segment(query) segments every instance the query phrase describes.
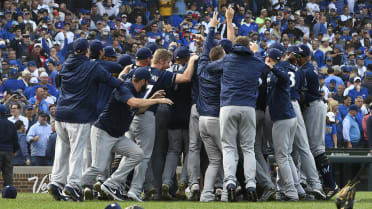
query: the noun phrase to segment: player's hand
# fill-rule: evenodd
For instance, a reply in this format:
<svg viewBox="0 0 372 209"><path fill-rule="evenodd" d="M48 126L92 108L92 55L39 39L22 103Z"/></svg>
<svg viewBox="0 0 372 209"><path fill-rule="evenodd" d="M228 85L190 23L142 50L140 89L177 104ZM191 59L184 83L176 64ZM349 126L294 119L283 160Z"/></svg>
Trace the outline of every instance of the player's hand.
<svg viewBox="0 0 372 209"><path fill-rule="evenodd" d="M174 104L170 99L166 98L162 98L158 99L160 101L157 103L172 105Z"/></svg>
<svg viewBox="0 0 372 209"><path fill-rule="evenodd" d="M25 164L29 166L30 164L31 166L31 163L29 159L28 158L25 162Z"/></svg>
<svg viewBox="0 0 372 209"><path fill-rule="evenodd" d="M210 22L210 27L217 27L217 26L220 22L220 18L218 18L218 13L216 10L213 14L213 17L211 21Z"/></svg>
<svg viewBox="0 0 372 209"><path fill-rule="evenodd" d="M190 61L196 62L194 61L198 60L199 56L197 55L192 55L190 59Z"/></svg>
<svg viewBox="0 0 372 209"><path fill-rule="evenodd" d="M229 5L228 9L226 11L225 15L227 20L232 20L234 16L234 12L235 12L231 5Z"/></svg>
<svg viewBox="0 0 372 209"><path fill-rule="evenodd" d="M271 63L269 58L267 56L265 59L265 63L270 70L273 69L274 65Z"/></svg>
<svg viewBox="0 0 372 209"><path fill-rule="evenodd" d="M259 47L256 43L252 42L249 43L250 49L253 53L255 53L259 51Z"/></svg>
<svg viewBox="0 0 372 209"><path fill-rule="evenodd" d="M133 65L133 64L129 65L128 65L124 67L124 68L120 73L118 77L119 78L121 78L121 76L126 74L132 69Z"/></svg>
<svg viewBox="0 0 372 209"><path fill-rule="evenodd" d="M160 91L157 91L152 95L150 99L157 99L164 98L166 94L167 93L163 90L158 90Z"/></svg>

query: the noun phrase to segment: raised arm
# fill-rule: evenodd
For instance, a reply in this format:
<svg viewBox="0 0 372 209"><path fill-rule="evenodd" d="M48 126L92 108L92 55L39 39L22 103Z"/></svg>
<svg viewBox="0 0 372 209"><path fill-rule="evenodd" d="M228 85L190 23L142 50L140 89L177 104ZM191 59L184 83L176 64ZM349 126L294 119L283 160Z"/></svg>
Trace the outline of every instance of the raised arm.
<svg viewBox="0 0 372 209"><path fill-rule="evenodd" d="M232 20L233 22L234 12L235 12L231 5L230 4L227 10L226 11L226 15L225 13L227 25L227 37L230 41L234 41L235 37L233 25Z"/></svg>
<svg viewBox="0 0 372 209"><path fill-rule="evenodd" d="M176 74L175 84L176 83L184 83L191 82L194 71L195 66L195 62L198 60L199 56L195 55L193 55L189 60L188 66L187 67L183 74Z"/></svg>

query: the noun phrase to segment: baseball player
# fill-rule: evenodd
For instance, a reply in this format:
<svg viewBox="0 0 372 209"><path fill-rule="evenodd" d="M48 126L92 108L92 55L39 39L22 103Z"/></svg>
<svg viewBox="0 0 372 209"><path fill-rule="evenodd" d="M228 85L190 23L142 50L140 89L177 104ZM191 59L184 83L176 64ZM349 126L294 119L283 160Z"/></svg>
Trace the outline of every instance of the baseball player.
<svg viewBox="0 0 372 209"><path fill-rule="evenodd" d="M318 78L317 72L310 60L311 56L311 51L307 45L299 45L299 53L302 57L298 59L298 64L305 77L305 88L303 104L304 108L303 113L304 120L306 127L310 148L311 151L315 159L316 166L323 179L323 183L330 191L326 194L328 199L335 195L339 189L333 178L331 165L325 153L325 144L324 140L325 136L326 118L327 107L321 99L319 79Z"/></svg>
<svg viewBox="0 0 372 209"><path fill-rule="evenodd" d="M279 174L280 178L283 183L283 188L285 196L282 200L289 201L296 201L299 199L298 192L295 186L295 180L293 174L296 174L296 169L291 156L293 142L296 129L296 121L297 123L295 112L291 103L290 96L290 79L287 71L276 63L280 61L282 54L281 50L274 48L268 50L268 57L266 57L265 62L271 72L269 86L268 90L269 90L268 102L269 106L270 117L273 122L272 135L275 157L277 163L279 167Z"/></svg>
<svg viewBox="0 0 372 209"><path fill-rule="evenodd" d="M310 189L311 193L315 196L316 199L324 200L326 197L323 191L319 176L316 169L314 157L312 155L310 149L305 125L299 103L298 102L300 99L300 88L302 88L304 81L304 76L302 71L298 70L297 66L297 60L296 56L299 57L299 48L296 46L290 46L287 51L285 61L278 62L278 65L288 69L288 73L290 80L291 94L291 102L296 114L297 122L297 126L294 140L293 149L298 155L300 159L302 167L298 169L302 169L305 176L311 188Z"/></svg>
<svg viewBox="0 0 372 209"><path fill-rule="evenodd" d="M91 131L92 149L92 164L84 174L82 179L85 185L93 185L96 179L96 176L104 171L107 165L111 163L111 152L117 153L126 157L122 158L118 168L101 186L101 190L115 199L120 201L124 200L122 185L125 183L127 175L144 159L144 154L141 148L131 140L127 138L124 134L129 128L129 126L135 114L138 114L144 111L153 104L163 103L168 104L174 104L168 99L162 97L164 92L160 91L156 93L149 99L145 99L139 98L146 89L147 83L152 82L150 73L146 67L141 67L136 69L131 81L126 82L119 88L122 91L114 90L104 110L98 119L94 124ZM92 199L92 193L85 192L85 199Z"/></svg>
<svg viewBox="0 0 372 209"><path fill-rule="evenodd" d="M223 47L219 46L215 46L214 40L215 34L215 27L219 24L219 19L217 19L218 13L215 12L211 21L208 35L203 47L203 51L199 61L197 74L199 79L199 90L200 94L197 103L197 109L200 114L199 119L199 129L202 140L209 159L209 164L205 174L204 188L200 198L200 202L208 202L213 201L216 199L214 191L217 174L223 174L222 165L222 150L219 129L219 114L221 82L221 74L217 73L210 73L207 68L221 68L221 63L217 61L221 59L225 56L225 51Z"/></svg>
<svg viewBox="0 0 372 209"><path fill-rule="evenodd" d="M96 63L89 61L88 57L90 53L88 49L89 45L87 40L81 38L74 41L73 46L74 54L70 56L65 62L60 72L61 82L61 93L57 103L55 115L55 124L57 135L55 158L51 176L51 181L48 187L49 193L57 200L62 200L62 189L66 195L74 200L83 201L83 196L81 186L81 180L83 164L83 154L86 144L89 139L91 124L95 120L97 97L98 83L105 83L117 89L122 84L121 80L115 78Z"/></svg>
<svg viewBox="0 0 372 209"><path fill-rule="evenodd" d="M132 122L129 130L126 134L130 139L134 139L144 151L145 157L143 161L136 167L132 181L130 190L128 192L128 197L136 201L142 201L140 197L145 179L146 172L153 148L155 137L155 116L156 106L152 106L142 114L136 115ZM170 52L164 49L158 49L154 54L151 67L148 68L154 81L149 84L146 92L143 98L147 98L160 89L166 89L173 86L178 83L185 83L190 82L194 69L194 63L199 57L195 55L191 57L187 68L183 74L177 74L166 71L165 70L169 68L169 64L172 58ZM128 74L123 76L124 79L131 78L134 71L132 71Z"/></svg>

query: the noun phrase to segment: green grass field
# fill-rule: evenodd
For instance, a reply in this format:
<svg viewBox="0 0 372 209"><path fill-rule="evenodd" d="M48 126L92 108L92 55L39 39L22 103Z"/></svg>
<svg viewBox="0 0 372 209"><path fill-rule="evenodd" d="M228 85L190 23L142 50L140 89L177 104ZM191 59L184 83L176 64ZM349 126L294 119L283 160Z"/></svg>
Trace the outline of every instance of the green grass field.
<svg viewBox="0 0 372 209"><path fill-rule="evenodd" d="M227 209L234 208L241 209L245 208L260 209L268 209L272 208L281 209L331 209L336 208L333 200L328 201L303 201L292 203L294 202L262 202L252 203L248 202L226 203L219 202L207 203L181 201L167 202L150 202L138 203L130 201L119 202L123 209L128 206L135 204L139 205L147 209L195 209L219 208ZM54 201L50 195L44 194L20 193L16 200L12 199L0 199L0 209L103 209L112 202L108 201L88 201L80 203L78 202L60 202ZM354 207L356 209L372 209L372 192L357 192L356 197L356 201Z"/></svg>

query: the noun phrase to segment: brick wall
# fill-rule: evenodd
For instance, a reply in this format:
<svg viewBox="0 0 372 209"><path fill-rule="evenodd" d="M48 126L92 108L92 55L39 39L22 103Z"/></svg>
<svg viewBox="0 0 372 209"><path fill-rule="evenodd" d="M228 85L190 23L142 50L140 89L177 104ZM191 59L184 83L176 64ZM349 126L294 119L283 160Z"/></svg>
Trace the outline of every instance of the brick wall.
<svg viewBox="0 0 372 209"><path fill-rule="evenodd" d="M18 193L19 192L30 192L39 193L46 192L47 190L47 184L49 183L50 175L52 167L37 167L19 166L15 166L13 172L13 184L16 188ZM1 174L0 179L0 190L2 190L3 186L3 179Z"/></svg>

